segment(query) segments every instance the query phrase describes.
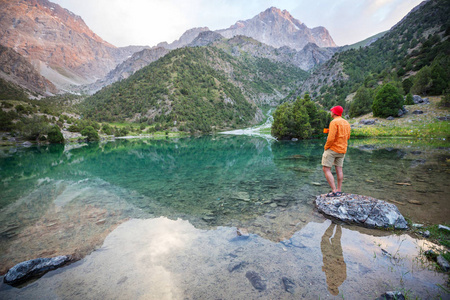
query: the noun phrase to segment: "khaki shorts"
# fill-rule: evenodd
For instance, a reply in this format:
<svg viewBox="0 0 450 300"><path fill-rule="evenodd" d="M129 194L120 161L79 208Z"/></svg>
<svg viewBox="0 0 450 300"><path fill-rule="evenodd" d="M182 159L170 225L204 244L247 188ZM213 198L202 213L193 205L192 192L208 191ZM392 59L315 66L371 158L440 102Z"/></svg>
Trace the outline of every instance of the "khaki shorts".
<svg viewBox="0 0 450 300"><path fill-rule="evenodd" d="M322 158L322 165L330 168L334 165L338 166L339 167L343 167L344 157L345 159L345 154L341 153L338 153L330 149L328 149L324 151Z"/></svg>

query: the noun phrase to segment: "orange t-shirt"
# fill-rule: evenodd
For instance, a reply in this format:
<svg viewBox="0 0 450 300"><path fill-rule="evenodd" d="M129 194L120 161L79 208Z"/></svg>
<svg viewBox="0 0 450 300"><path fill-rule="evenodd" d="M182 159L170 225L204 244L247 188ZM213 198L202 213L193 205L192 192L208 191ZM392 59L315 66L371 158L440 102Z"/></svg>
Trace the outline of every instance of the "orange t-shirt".
<svg viewBox="0 0 450 300"><path fill-rule="evenodd" d="M324 147L325 150L330 149L338 153L347 153L347 142L350 137L350 124L345 120L341 117L337 117L330 122L328 137L327 141Z"/></svg>

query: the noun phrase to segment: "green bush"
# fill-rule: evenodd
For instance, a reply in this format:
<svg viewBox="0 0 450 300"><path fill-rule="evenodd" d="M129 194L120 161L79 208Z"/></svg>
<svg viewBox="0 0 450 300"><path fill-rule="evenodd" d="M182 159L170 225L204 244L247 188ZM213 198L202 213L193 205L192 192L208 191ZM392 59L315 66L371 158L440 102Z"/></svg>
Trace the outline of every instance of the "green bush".
<svg viewBox="0 0 450 300"><path fill-rule="evenodd" d="M321 132L324 127L326 127L330 119L330 115L326 112L317 108L315 104L310 98L307 93L302 100L299 96L294 103L289 103L287 102L279 106L274 113L274 121L272 125L271 132L274 137L281 139L289 139L293 138L306 139Z"/></svg>
<svg viewBox="0 0 450 300"><path fill-rule="evenodd" d="M114 129L108 124L104 124L102 128L103 133L105 133L107 135L113 135L114 133Z"/></svg>
<svg viewBox="0 0 450 300"><path fill-rule="evenodd" d="M21 135L23 135L26 139L31 140L38 140L42 135L46 135L48 132L48 126L49 126L45 118L34 115L32 118L27 118L25 117L21 119L21 121L16 124L16 126Z"/></svg>
<svg viewBox="0 0 450 300"><path fill-rule="evenodd" d="M57 126L52 126L49 131L48 134L48 141L51 143L64 143L64 138L62 133L61 132L59 127Z"/></svg>
<svg viewBox="0 0 450 300"><path fill-rule="evenodd" d="M442 97L442 98L438 105L441 107L449 108L450 106L450 91L446 91L446 95Z"/></svg>
<svg viewBox="0 0 450 300"><path fill-rule="evenodd" d="M413 97L411 93L408 93L406 96L405 103L403 104L408 105L413 105L415 104L413 100Z"/></svg>
<svg viewBox="0 0 450 300"><path fill-rule="evenodd" d="M99 136L97 131L91 126L86 126L81 132L82 135L87 137L87 140L90 141L97 141L99 140Z"/></svg>
<svg viewBox="0 0 450 300"><path fill-rule="evenodd" d="M396 87L389 83L387 83L380 88L376 94L372 105L373 115L376 117L381 117L398 116L398 110L402 108L403 104L403 97L400 93Z"/></svg>

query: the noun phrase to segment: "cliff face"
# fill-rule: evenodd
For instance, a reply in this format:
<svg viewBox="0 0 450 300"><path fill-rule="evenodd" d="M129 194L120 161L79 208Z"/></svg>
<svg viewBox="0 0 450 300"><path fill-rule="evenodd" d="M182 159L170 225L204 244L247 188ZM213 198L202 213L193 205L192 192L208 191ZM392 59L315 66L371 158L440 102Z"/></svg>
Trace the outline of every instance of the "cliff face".
<svg viewBox="0 0 450 300"><path fill-rule="evenodd" d="M73 84L75 85L92 82L104 76L119 63L132 54L128 48L118 48L106 42L90 30L80 17L57 5L46 0L1 0L0 5L0 44L12 48L32 63L39 72L58 86L63 89Z"/></svg>
<svg viewBox="0 0 450 300"><path fill-rule="evenodd" d="M32 92L39 94L45 94L49 95L58 92L54 85L38 73L28 61L19 54L10 48L6 47L0 45L0 77Z"/></svg>
<svg viewBox="0 0 450 300"><path fill-rule="evenodd" d="M259 41L277 48L285 46L298 50L300 50L309 43L314 43L320 47L336 47L336 45L325 27L319 27L311 29L293 17L286 10L282 11L274 7L272 7L249 20L239 22L227 29L219 30L217 32L228 38L238 35L242 35L254 38Z"/></svg>

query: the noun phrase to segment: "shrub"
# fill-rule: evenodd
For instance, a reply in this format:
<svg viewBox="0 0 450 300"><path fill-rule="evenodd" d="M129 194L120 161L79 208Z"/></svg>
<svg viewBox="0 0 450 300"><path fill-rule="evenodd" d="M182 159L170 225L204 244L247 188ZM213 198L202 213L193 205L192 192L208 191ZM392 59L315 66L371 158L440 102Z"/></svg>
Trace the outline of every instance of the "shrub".
<svg viewBox="0 0 450 300"><path fill-rule="evenodd" d="M450 106L450 90L447 90L445 95L442 98L438 105L441 107L449 108Z"/></svg>
<svg viewBox="0 0 450 300"><path fill-rule="evenodd" d="M114 133L114 129L108 124L104 124L102 128L103 133L105 133L107 135L113 135Z"/></svg>
<svg viewBox="0 0 450 300"><path fill-rule="evenodd" d="M406 96L405 103L403 104L408 105L413 105L415 104L413 100L413 97L411 93L408 93Z"/></svg>
<svg viewBox="0 0 450 300"><path fill-rule="evenodd" d="M91 126L86 126L81 132L82 135L87 137L87 140L90 141L97 141L99 140L99 136L97 131Z"/></svg>
<svg viewBox="0 0 450 300"><path fill-rule="evenodd" d="M280 139L286 139L295 138L304 139L309 138L313 135L320 133L324 127L328 124L330 116L327 112L318 109L315 104L310 98L307 93L302 100L300 97L293 103L284 103L277 108L274 114L274 120L271 131L272 135Z"/></svg>
<svg viewBox="0 0 450 300"><path fill-rule="evenodd" d="M51 143L64 143L64 138L62 133L61 132L59 127L57 126L52 126L49 131L48 134L48 141Z"/></svg>
<svg viewBox="0 0 450 300"><path fill-rule="evenodd" d="M380 88L377 92L372 105L373 115L376 117L381 117L398 116L398 110L402 108L403 104L403 97L400 93L396 87L389 83L387 83Z"/></svg>

